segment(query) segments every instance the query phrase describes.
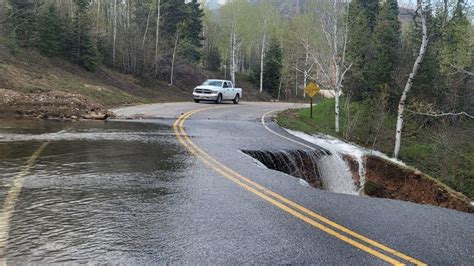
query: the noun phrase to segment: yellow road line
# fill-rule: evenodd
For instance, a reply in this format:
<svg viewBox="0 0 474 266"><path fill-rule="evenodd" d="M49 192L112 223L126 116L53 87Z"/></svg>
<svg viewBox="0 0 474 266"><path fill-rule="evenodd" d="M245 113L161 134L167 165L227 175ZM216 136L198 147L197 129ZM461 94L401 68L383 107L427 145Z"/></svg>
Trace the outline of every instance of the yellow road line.
<svg viewBox="0 0 474 266"><path fill-rule="evenodd" d="M417 265L427 265L424 263L411 257L390 248L382 244L361 235L332 221L313 212L296 203L284 198L277 194L274 195L274 196L294 207L319 220L336 228L352 236L376 247L410 262ZM266 116L275 111L271 111L264 114L261 119L261 122L268 131L278 136L304 146L309 148L309 146L296 140L288 138L272 130L266 125L265 120Z"/></svg>
<svg viewBox="0 0 474 266"><path fill-rule="evenodd" d="M31 168L41 153L46 147L50 143L45 142L34 152L23 167L20 173L15 176L13 185L8 192L3 205L2 211L0 214L0 265L5 265L6 263L5 253L8 240L9 237L10 221L14 211L17 199L25 181L25 177L28 175Z"/></svg>
<svg viewBox="0 0 474 266"><path fill-rule="evenodd" d="M236 183L245 189L251 192L288 213L337 238L381 259L392 264L400 264L402 263L389 257L371 248L349 238L323 225L287 206L282 203L284 203L296 209L349 235L370 244L391 254L415 264L424 265L424 263L403 254L387 247L375 241L369 239L329 220L278 194L239 174L225 166L203 151L193 143L187 135L183 128L184 121L195 113L214 108L205 108L186 113L176 120L173 126L176 135L179 141L207 165L225 177Z"/></svg>

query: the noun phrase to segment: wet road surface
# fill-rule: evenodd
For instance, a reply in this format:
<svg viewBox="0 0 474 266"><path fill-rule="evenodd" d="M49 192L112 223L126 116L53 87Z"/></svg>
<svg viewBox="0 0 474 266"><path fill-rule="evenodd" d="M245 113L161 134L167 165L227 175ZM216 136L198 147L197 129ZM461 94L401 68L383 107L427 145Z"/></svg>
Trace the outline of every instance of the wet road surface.
<svg viewBox="0 0 474 266"><path fill-rule="evenodd" d="M141 120L98 122L92 121L70 122L42 121L0 121L0 199L4 204L0 230L7 232L6 241L0 241L0 251L6 263L116 263L135 264L164 263L256 263L387 264L385 260L319 229L240 186L200 160L178 141L172 126L176 119L188 111L215 106L203 104L177 103L124 108L115 111L123 119L140 116ZM192 143L219 163L284 197L351 230L420 261L435 264L474 264L474 215L440 208L397 201L337 194L308 187L293 177L261 167L240 150L277 149L303 149L307 148L269 132L261 123L261 116L269 111L295 107L291 104L245 103L239 105L224 104L216 108L195 113L184 122L183 129ZM48 143L28 170L9 219L5 221L6 205L11 204L12 193L27 162L43 143ZM403 263L410 262L333 227L329 226L339 234ZM280 134L286 134L270 122L269 127Z"/></svg>

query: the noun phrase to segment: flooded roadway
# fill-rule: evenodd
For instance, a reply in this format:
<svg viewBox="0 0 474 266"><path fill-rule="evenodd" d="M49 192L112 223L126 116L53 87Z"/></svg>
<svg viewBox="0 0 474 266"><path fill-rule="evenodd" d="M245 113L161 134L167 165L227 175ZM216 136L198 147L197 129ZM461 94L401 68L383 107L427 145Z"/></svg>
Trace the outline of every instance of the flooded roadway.
<svg viewBox="0 0 474 266"><path fill-rule="evenodd" d="M78 122L38 121L0 121L0 198L3 203L16 177L28 159L42 143L50 142L30 171L15 206L15 212L10 221L10 231L5 253L9 263L35 262L56 263L72 261L79 263L100 262L154 261L146 256L150 254L156 259L176 257L171 253L180 253L180 247L185 247L186 231L179 228L180 212L190 197L186 177L183 172L189 164L189 157L177 143L170 127L164 124L145 124L139 123L82 121Z"/></svg>
<svg viewBox="0 0 474 266"><path fill-rule="evenodd" d="M300 145L269 132L261 123L261 116L269 111L289 108L293 105L280 103L244 103L196 113L183 126L190 140L210 156L239 174L321 216L301 219L304 213L285 202L279 207L234 183L188 151L177 139L171 127L176 118L187 111L207 107L201 104L177 103L139 106L114 110L121 118L138 117L147 118L138 121L86 121L70 122L48 121L0 121L0 201L3 207L0 221L0 264L57 263L91 263L154 264L158 263L255 264L342 264L385 265L388 257L407 264L404 254L434 265L474 264L474 215L451 210L405 202L332 193L307 186L292 176L260 166L241 150L288 150L305 148ZM31 157L43 143L49 143L32 164ZM11 201L15 204L10 217L4 220L6 207ZM25 176L20 192L13 198L14 192L20 176ZM269 121L268 126L280 134L286 133ZM349 229L375 242L366 243ZM400 252L392 255L383 245ZM24 172L29 161L31 168ZM380 255L374 256L371 249Z"/></svg>

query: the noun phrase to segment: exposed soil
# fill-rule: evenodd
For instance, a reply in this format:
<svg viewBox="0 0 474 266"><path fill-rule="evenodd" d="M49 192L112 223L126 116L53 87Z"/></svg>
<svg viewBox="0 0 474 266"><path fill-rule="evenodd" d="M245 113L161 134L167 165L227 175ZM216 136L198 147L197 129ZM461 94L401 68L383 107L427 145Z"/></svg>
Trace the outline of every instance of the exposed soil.
<svg viewBox="0 0 474 266"><path fill-rule="evenodd" d="M209 78L222 78L220 74L207 71L188 63L177 64L175 71L175 84L169 87L166 78L166 67L163 65L163 80L139 78L102 66L94 72L89 72L70 62L59 58L48 58L32 50L19 49L14 55L7 48L0 44L0 94L1 100L0 117L31 118L69 118L74 117L91 118L108 117L106 108L147 103L162 102L191 101L193 88ZM240 78L238 86L244 87L244 100L269 100L268 94L260 94L254 86Z"/></svg>
<svg viewBox="0 0 474 266"><path fill-rule="evenodd" d="M75 119L81 118L90 119L105 119L113 115L104 106L93 101L84 96L75 94L58 91L54 91L30 93L18 92L4 89L0 89L0 117L28 118L39 118L43 119L50 118Z"/></svg>
<svg viewBox="0 0 474 266"><path fill-rule="evenodd" d="M368 196L408 201L416 203L427 204L453 209L465 212L474 213L474 208L467 197L455 191L433 178L417 170L402 166L382 158L375 156L368 156L365 158L366 166L366 181L364 191ZM358 165L349 163L353 173L358 173Z"/></svg>

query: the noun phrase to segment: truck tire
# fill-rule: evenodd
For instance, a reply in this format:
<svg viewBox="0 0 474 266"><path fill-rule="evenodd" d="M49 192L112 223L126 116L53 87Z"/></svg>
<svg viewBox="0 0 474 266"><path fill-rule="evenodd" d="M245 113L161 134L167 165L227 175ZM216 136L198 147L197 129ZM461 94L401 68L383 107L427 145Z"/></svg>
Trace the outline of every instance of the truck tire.
<svg viewBox="0 0 474 266"><path fill-rule="evenodd" d="M233 101L234 104L238 104L240 100L240 97L238 93L237 93L234 98Z"/></svg>
<svg viewBox="0 0 474 266"><path fill-rule="evenodd" d="M222 102L222 94L219 94L216 100L215 101L216 104L221 104Z"/></svg>
<svg viewBox="0 0 474 266"><path fill-rule="evenodd" d="M194 99L195 104L196 103L199 103L201 101L197 99Z"/></svg>

